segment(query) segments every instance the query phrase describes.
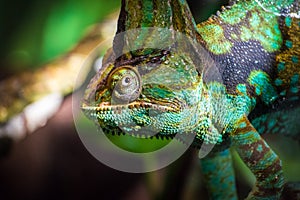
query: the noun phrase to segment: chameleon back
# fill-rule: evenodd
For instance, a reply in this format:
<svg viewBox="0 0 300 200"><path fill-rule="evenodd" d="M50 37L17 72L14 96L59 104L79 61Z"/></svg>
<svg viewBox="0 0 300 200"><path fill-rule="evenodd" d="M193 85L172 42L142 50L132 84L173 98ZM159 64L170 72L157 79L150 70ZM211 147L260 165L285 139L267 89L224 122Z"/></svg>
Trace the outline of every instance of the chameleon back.
<svg viewBox="0 0 300 200"><path fill-rule="evenodd" d="M292 136L296 136L299 132L300 126L298 122L300 120L298 116L300 101L299 102L300 47L300 30L299 1L281 2L278 1L279 7L271 6L268 1L244 1L237 4L233 2L230 8L223 8L222 12L212 17L208 20L198 25L198 29L205 43L207 49L211 52L212 56L217 63L225 86L228 93L234 95L244 92L252 99L252 104L249 109L250 114L249 118L260 133L280 133Z"/></svg>

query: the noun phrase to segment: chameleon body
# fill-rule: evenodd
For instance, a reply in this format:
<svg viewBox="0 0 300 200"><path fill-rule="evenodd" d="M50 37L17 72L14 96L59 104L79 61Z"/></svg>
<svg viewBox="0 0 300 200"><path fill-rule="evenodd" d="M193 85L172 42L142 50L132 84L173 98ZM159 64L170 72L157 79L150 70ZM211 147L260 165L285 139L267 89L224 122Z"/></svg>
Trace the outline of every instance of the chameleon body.
<svg viewBox="0 0 300 200"><path fill-rule="evenodd" d="M118 33L143 28L135 33L115 38L112 50L107 53L102 67L89 84L82 105L84 112L100 126L105 133L124 133L148 137L151 130L155 130L158 137L173 137L178 133L182 141L191 134L195 137L191 146L199 147L203 144L216 144L216 148L200 162L213 199L236 199L237 197L229 147L235 147L240 157L256 177L256 183L247 199L279 199L284 185L283 173L280 159L259 134L277 132L299 139L300 126L297 114L299 110L300 39L300 1L256 1L252 0L230 1L228 7L222 7L222 11L196 26L187 4L184 0L123 0L118 25ZM188 37L188 44L178 43L167 38L176 38L176 33L144 29L146 27L158 27L182 33ZM198 57L203 57L201 51L194 46L195 40L207 52L214 67ZM143 48L158 43L164 49ZM172 50L179 47L177 51Z"/></svg>

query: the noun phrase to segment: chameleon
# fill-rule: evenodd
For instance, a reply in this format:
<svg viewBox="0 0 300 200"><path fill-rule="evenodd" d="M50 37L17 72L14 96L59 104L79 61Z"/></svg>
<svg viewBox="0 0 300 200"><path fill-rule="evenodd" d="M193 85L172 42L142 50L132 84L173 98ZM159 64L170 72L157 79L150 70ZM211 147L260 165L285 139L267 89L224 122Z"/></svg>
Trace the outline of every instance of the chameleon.
<svg viewBox="0 0 300 200"><path fill-rule="evenodd" d="M255 176L256 182L246 199L280 199L285 182L280 158L265 141L261 135L265 133L275 133L287 135L299 141L300 129L299 118L300 33L300 2L296 0L276 0L272 1L260 0L232 0L218 12L205 21L196 24L186 0L122 0L116 35L112 47L104 57L102 66L90 82L85 92L81 105L83 112L101 128L105 134L116 135L120 134L137 135L148 138L154 137L149 133L153 128L158 138L173 138L176 134L184 144L190 136L194 137L190 146L200 148L202 144L214 145L213 150L204 158L199 161L212 199L237 199L232 159L229 148L234 148L242 160ZM187 37L187 43L182 43L175 40L179 32ZM130 34L125 33L139 29ZM155 44L162 48L154 48ZM157 29L148 29L153 26ZM197 47L196 42L201 48Z"/></svg>

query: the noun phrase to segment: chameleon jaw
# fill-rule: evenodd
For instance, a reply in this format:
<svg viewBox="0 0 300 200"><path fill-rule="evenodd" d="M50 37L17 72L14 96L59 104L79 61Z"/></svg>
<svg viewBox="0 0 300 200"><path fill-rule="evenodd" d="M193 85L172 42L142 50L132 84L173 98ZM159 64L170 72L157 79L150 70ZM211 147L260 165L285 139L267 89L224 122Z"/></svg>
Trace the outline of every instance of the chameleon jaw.
<svg viewBox="0 0 300 200"><path fill-rule="evenodd" d="M152 132L156 130L150 127L148 128L149 130L145 132L145 129L141 130L142 127L150 125L142 124L135 122L136 124L132 127L132 122L128 124L118 123L115 124L115 120L110 121L109 117L106 119L105 115L109 116L118 114L119 115L125 115L129 112L136 112L138 110L153 110L156 114L161 113L179 113L178 109L175 104L168 103L164 103L164 105L151 102L139 101L135 101L128 104L121 104L113 105L109 102L103 102L96 106L82 105L81 109L89 119L95 120L96 124L100 126L102 130L105 134L120 135L129 135L134 136L140 138L151 138L154 136L161 139L169 139L173 137L172 135L153 134ZM114 125L110 124L113 123ZM146 133L149 132L149 134Z"/></svg>
<svg viewBox="0 0 300 200"><path fill-rule="evenodd" d="M169 103L163 103L157 104L159 103L153 103L142 101L136 101L126 104L119 104L111 105L111 103L109 102L103 102L96 106L83 105L81 108L82 110L87 111L120 111L124 109L135 109L142 108L149 109L149 108L160 111L167 112L179 112L180 110L175 104Z"/></svg>

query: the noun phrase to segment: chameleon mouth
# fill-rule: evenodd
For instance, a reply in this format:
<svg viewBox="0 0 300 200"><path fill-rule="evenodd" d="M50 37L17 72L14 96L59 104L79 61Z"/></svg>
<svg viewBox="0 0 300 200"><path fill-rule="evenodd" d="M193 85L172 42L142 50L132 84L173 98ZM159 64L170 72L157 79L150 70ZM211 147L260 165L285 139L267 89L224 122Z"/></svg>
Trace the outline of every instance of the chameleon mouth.
<svg viewBox="0 0 300 200"><path fill-rule="evenodd" d="M176 136L172 134L168 135L165 135L158 132L159 133L153 134L147 134L147 132L133 132L135 131L129 132L125 132L121 129L119 127L107 126L106 126L101 127L101 128L104 134L114 136L130 136L139 139L152 139L154 138L164 140L170 140L174 138Z"/></svg>
<svg viewBox="0 0 300 200"><path fill-rule="evenodd" d="M81 108L82 110L87 111L116 111L116 112L120 111L124 109L137 109L141 108L148 109L153 109L158 111L167 112L176 112L176 113L180 111L180 106L174 103L160 102L159 103L153 102L137 101L132 102L127 104L113 104L113 105L109 102L103 102L98 105L91 105L93 106L87 105L83 105Z"/></svg>

